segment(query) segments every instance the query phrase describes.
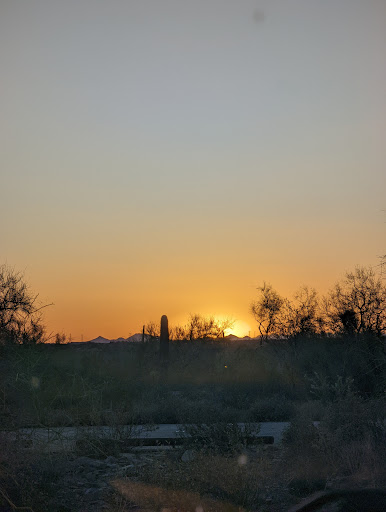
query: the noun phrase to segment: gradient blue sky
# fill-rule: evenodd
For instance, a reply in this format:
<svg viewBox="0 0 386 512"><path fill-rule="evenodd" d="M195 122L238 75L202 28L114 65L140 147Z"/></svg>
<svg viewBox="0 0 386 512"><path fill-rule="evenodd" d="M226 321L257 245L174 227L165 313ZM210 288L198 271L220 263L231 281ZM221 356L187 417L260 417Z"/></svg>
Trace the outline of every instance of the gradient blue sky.
<svg viewBox="0 0 386 512"><path fill-rule="evenodd" d="M183 322L189 312L239 318L238 335L255 329L248 307L263 279L287 295L306 282L323 292L356 264L377 265L377 256L385 253L386 127L386 2L382 0L205 0L0 0L0 51L1 89L0 101L1 173L0 202L0 259L22 270L43 301L56 304L45 313L49 329L85 338L126 336L141 329L142 323L168 313L171 322Z"/></svg>

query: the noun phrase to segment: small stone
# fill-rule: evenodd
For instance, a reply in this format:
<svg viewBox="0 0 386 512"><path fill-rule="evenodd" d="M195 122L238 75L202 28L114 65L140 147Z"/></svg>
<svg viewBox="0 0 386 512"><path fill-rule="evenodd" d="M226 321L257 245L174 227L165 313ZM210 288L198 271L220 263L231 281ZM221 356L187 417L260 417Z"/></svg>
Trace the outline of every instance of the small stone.
<svg viewBox="0 0 386 512"><path fill-rule="evenodd" d="M120 456L123 459L129 460L133 462L135 462L137 458L134 454L130 453L121 453Z"/></svg>
<svg viewBox="0 0 386 512"><path fill-rule="evenodd" d="M103 461L97 460L99 459L94 459L87 457L79 457L72 462L72 468L78 470L87 470L101 467L104 465Z"/></svg>
<svg viewBox="0 0 386 512"><path fill-rule="evenodd" d="M135 465L131 464L125 466L121 466L117 471L117 474L124 476L128 474L132 474L136 472L136 468Z"/></svg>
<svg viewBox="0 0 386 512"><path fill-rule="evenodd" d="M100 493L100 489L98 488L88 488L85 490L85 494L88 495L92 494L93 495Z"/></svg>
<svg viewBox="0 0 386 512"><path fill-rule="evenodd" d="M88 465L92 464L94 461L95 460L85 456L81 456L83 457L79 457L73 461L73 463L75 466Z"/></svg>
<svg viewBox="0 0 386 512"><path fill-rule="evenodd" d="M186 462L190 462L194 460L195 458L195 454L193 450L187 450L182 454L181 459L181 461Z"/></svg>

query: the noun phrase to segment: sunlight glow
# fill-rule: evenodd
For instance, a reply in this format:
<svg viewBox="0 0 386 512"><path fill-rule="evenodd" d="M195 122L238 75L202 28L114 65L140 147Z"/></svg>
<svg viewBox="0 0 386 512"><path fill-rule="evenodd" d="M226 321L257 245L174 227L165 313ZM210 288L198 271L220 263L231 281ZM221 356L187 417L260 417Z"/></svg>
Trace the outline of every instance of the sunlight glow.
<svg viewBox="0 0 386 512"><path fill-rule="evenodd" d="M251 334L251 329L250 325L245 322L240 320L236 320L234 323L233 327L229 328L224 331L225 336L232 335L233 335L237 336L241 338L245 336L250 336ZM227 317L215 317L217 318L221 321Z"/></svg>

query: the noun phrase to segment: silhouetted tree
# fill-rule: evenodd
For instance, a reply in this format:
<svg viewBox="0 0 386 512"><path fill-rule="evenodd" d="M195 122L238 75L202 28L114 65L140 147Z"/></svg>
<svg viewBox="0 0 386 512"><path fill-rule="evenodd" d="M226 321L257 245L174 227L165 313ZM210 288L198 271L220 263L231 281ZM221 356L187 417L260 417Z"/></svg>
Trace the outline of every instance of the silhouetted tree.
<svg viewBox="0 0 386 512"><path fill-rule="evenodd" d="M205 317L198 314L190 315L189 322L185 328L184 338L192 340L207 339L217 339L224 336L224 331L232 327L234 323L230 318L222 321L215 319L213 316Z"/></svg>
<svg viewBox="0 0 386 512"><path fill-rule="evenodd" d="M357 328L357 320L356 316L355 311L351 309L348 309L338 315L342 324L343 330L345 333L350 334L356 332Z"/></svg>
<svg viewBox="0 0 386 512"><path fill-rule="evenodd" d="M307 336L319 334L323 331L323 320L320 312L319 303L316 290L303 285L295 294L293 300L283 299L283 303L279 313L276 330L278 335L287 338L294 338L300 336Z"/></svg>
<svg viewBox="0 0 386 512"><path fill-rule="evenodd" d="M40 311L47 306L38 306L37 301L38 295L33 294L29 289L21 273L6 265L0 265L0 344L12 343L21 344L34 343L32 344L40 343L45 341L45 329L41 321Z"/></svg>
<svg viewBox="0 0 386 512"><path fill-rule="evenodd" d="M160 336L160 324L152 321L150 322L149 322L143 327L143 331L145 335L144 338L147 341L155 340L159 338Z"/></svg>
<svg viewBox="0 0 386 512"><path fill-rule="evenodd" d="M360 333L371 333L380 336L386 332L386 288L380 277L376 276L372 268L358 267L352 272L348 272L342 282L336 284L325 299L326 320L329 330L335 333L343 333L347 332Z"/></svg>
<svg viewBox="0 0 386 512"><path fill-rule="evenodd" d="M54 341L56 345L60 345L66 343L66 335L63 333L56 333L54 337ZM69 342L71 342L71 335L70 337Z"/></svg>
<svg viewBox="0 0 386 512"><path fill-rule="evenodd" d="M384 255L380 257L381 262L380 263L381 273L382 277L384 277L386 273L386 255Z"/></svg>
<svg viewBox="0 0 386 512"><path fill-rule="evenodd" d="M273 289L271 285L264 283L264 285L258 289L260 293L259 299L251 304L251 311L258 324L261 340L266 340L271 337L284 338L290 339L300 336L308 336L318 334L323 332L323 320L320 311L319 303L316 290L305 286L301 287L295 294L292 300L282 297Z"/></svg>
<svg viewBox="0 0 386 512"><path fill-rule="evenodd" d="M258 299L251 303L250 310L257 323L261 338L261 342L268 339L271 335L277 335L280 322L280 318L285 300L273 289L271 285L264 282L262 286L258 288L259 293L260 295Z"/></svg>
<svg viewBox="0 0 386 512"><path fill-rule="evenodd" d="M230 329L234 323L233 319L217 320L214 316L206 317L199 314L191 314L188 323L183 326L179 325L169 328L169 336L170 340L193 340L214 339L223 338L225 329ZM160 331L159 324L150 321L145 327L146 336L148 340L154 339L158 339L160 335Z"/></svg>

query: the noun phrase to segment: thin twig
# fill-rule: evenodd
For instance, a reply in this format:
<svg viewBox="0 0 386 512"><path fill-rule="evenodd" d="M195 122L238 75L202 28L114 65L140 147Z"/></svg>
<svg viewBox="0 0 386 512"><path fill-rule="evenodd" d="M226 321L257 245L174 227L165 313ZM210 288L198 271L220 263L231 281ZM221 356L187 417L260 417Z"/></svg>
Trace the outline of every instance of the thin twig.
<svg viewBox="0 0 386 512"><path fill-rule="evenodd" d="M21 506L23 507L16 506L10 499L4 491L0 488L0 493L11 507L13 510L18 511L25 511L34 512L34 511L31 507L25 506L27 507Z"/></svg>

